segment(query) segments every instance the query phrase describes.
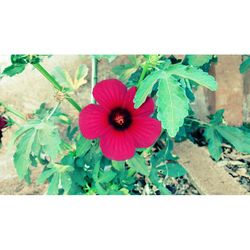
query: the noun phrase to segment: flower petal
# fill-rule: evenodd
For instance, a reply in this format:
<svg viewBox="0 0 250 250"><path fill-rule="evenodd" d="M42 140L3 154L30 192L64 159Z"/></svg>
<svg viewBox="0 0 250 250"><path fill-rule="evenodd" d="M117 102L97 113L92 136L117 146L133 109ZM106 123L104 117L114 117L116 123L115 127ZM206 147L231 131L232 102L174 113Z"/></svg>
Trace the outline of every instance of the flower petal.
<svg viewBox="0 0 250 250"><path fill-rule="evenodd" d="M135 147L140 148L145 148L153 145L156 141L160 135L162 130L160 121L150 117L138 117L133 120L133 124L130 129L129 131L133 137L135 143Z"/></svg>
<svg viewBox="0 0 250 250"><path fill-rule="evenodd" d="M107 79L109 80L104 80L96 84L93 91L93 95L95 99L99 104L105 108L110 110L111 109L122 104L127 91L127 89L125 85L120 81L116 79Z"/></svg>
<svg viewBox="0 0 250 250"><path fill-rule="evenodd" d="M135 148L134 141L131 135L126 131L121 131L123 132L112 130L110 130L110 131L100 138L100 146L103 153L107 158L118 161L123 161L129 159L133 157L135 153Z"/></svg>
<svg viewBox="0 0 250 250"><path fill-rule="evenodd" d="M134 108L134 102L133 102L136 92L136 87L133 87L128 90L124 100L123 106L130 110L135 116L147 116L151 115L154 111L154 102L152 98L148 97L147 98L145 102L137 109Z"/></svg>
<svg viewBox="0 0 250 250"><path fill-rule="evenodd" d="M80 113L79 120L79 124L80 130L84 137L88 139L94 139L101 136L102 135L109 129L109 125L107 119L107 113L101 106L93 104L88 104Z"/></svg>
<svg viewBox="0 0 250 250"><path fill-rule="evenodd" d="M7 123L7 119L5 117L1 116L0 117L0 130L6 127Z"/></svg>

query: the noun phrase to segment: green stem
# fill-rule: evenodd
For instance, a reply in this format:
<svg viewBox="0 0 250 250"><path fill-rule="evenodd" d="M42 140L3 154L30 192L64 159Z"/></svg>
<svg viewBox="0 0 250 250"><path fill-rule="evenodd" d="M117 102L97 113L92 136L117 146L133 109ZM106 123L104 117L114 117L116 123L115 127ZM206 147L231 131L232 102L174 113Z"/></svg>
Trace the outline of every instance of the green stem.
<svg viewBox="0 0 250 250"><path fill-rule="evenodd" d="M93 90L98 80L98 59L94 56L91 57L92 67L91 83L91 103L95 103L95 101L93 95Z"/></svg>
<svg viewBox="0 0 250 250"><path fill-rule="evenodd" d="M141 81L144 79L148 69L149 65L147 62L146 62L144 66L143 65L143 69L140 77L138 83L138 88L139 88Z"/></svg>
<svg viewBox="0 0 250 250"><path fill-rule="evenodd" d="M63 91L63 89L57 81L49 74L47 70L44 69L46 68L43 68L41 64L37 63L38 64L33 64L33 65L46 79L50 81L55 88L60 91Z"/></svg>
<svg viewBox="0 0 250 250"><path fill-rule="evenodd" d="M57 103L57 104L50 113L48 117L47 118L47 122L49 120L58 108L60 106L60 102Z"/></svg>
<svg viewBox="0 0 250 250"><path fill-rule="evenodd" d="M185 120L190 120L190 121L199 123L201 125L210 126L210 124L205 122L200 121L194 118L192 118L186 117Z"/></svg>
<svg viewBox="0 0 250 250"><path fill-rule="evenodd" d="M62 92L63 92L63 87L51 76L45 68L43 68L41 64L37 63L36 64L32 64L46 79L50 81L50 82L54 87L56 89ZM67 101L75 108L80 112L82 109L75 100L73 100L70 96L66 94L65 96Z"/></svg>
<svg viewBox="0 0 250 250"><path fill-rule="evenodd" d="M66 96L66 100L77 110L78 110L80 113L82 109L79 105L75 100L68 96Z"/></svg>
<svg viewBox="0 0 250 250"><path fill-rule="evenodd" d="M12 108L8 106L7 106L1 102L0 101L0 106L3 106L6 111L13 114L14 115L25 121L26 121L26 119L25 115L24 115Z"/></svg>

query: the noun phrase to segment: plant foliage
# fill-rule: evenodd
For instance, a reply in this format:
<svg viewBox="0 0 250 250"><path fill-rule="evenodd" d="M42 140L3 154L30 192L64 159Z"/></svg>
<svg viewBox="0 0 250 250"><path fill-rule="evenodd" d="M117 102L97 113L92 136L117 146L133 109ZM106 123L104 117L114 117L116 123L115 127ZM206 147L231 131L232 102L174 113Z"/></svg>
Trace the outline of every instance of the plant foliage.
<svg viewBox="0 0 250 250"><path fill-rule="evenodd" d="M208 73L212 63L216 62L217 58L212 55L186 55L183 59L179 59L172 55L130 55L127 63L114 66L112 72L128 86L136 86L137 90L134 100L134 107L139 108L149 96L155 99L155 111L153 116L160 120L162 125L162 133L154 145L145 149L138 149L133 158L123 161L114 161L106 158L102 153L99 146L99 140L88 140L79 133L78 120L75 116L63 113L59 106L65 97L74 107L78 106L69 96L73 96L78 92L80 87L87 83L89 68L84 64L80 64L73 75L61 67L56 67L51 74L38 67L61 95L57 106L50 108L45 104L41 104L40 108L33 113L31 117L23 122L13 136L12 143L16 148L13 158L15 167L20 180L24 179L30 184L32 168L39 166L42 170L37 180L38 184L48 184L47 193L51 195L64 194L76 195L83 194L111 194L115 195L126 194L141 194L143 189L143 193L152 194L158 193L165 195L172 194L164 181L169 178L177 179L187 174L186 168L178 163L178 156L173 154L174 143L179 143L184 140L188 139L198 144L207 145L212 158L218 162L223 152L222 143L227 143L240 152L250 153L250 133L249 129L230 126L226 125L223 116L224 110L219 110L211 116L209 123L199 121L195 116L191 104L195 99L195 92L198 87L204 87L212 91L217 89L216 79ZM45 56L35 55L11 55L11 65L2 71L1 76L12 76L22 73L28 64L35 64L39 65ZM111 55L94 55L98 62L109 63L113 62L117 56ZM250 67L250 61L248 56L240 66L241 73L246 72ZM9 118L12 124L16 123ZM146 187L150 187L148 192Z"/></svg>

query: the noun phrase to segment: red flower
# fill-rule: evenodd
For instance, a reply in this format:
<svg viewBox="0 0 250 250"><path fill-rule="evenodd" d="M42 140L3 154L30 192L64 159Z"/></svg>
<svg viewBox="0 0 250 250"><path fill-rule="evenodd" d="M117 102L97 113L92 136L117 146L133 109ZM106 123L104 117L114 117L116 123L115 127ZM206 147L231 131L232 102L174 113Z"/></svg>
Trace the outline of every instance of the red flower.
<svg viewBox="0 0 250 250"><path fill-rule="evenodd" d="M98 104L89 104L80 112L79 122L80 130L84 137L91 139L100 138L100 146L103 153L107 158L118 161L122 161L133 157L135 153L135 148L145 148L154 144L161 132L161 123L157 120L150 117L150 116L154 111L154 104L153 99L148 97L144 104L135 110L133 101L136 91L136 87L133 87L128 90L124 84L118 80L114 79L110 79L99 82L94 88L93 95Z"/></svg>
<svg viewBox="0 0 250 250"><path fill-rule="evenodd" d="M3 128L7 127L7 123L8 123L6 118L2 116L0 116L0 142L1 144L1 140L3 136L2 131Z"/></svg>
<svg viewBox="0 0 250 250"><path fill-rule="evenodd" d="M2 116L0 116L0 130L1 130L7 126L7 122L8 123L6 118Z"/></svg>

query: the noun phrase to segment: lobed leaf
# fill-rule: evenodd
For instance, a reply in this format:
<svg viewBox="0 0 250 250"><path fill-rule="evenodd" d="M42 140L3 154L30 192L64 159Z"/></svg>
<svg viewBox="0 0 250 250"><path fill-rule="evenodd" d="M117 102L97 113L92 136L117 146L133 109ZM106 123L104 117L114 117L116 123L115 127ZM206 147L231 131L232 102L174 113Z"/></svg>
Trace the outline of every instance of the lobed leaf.
<svg viewBox="0 0 250 250"><path fill-rule="evenodd" d="M217 126L216 128L219 134L228 142L236 148L236 150L237 150L244 153L250 153L250 133L242 130L236 127L224 126Z"/></svg>
<svg viewBox="0 0 250 250"><path fill-rule="evenodd" d="M189 105L189 101L185 94L184 90L179 84L176 78L171 76L169 77L161 78L159 82L157 97L158 97L156 103L158 112L157 117L162 123L163 128L167 129L167 131L170 137L174 137L177 133L179 129L184 123L184 119L188 114Z"/></svg>
<svg viewBox="0 0 250 250"><path fill-rule="evenodd" d="M87 77L88 73L88 69L87 65L83 64L80 64L75 73L74 81L72 87L73 87L75 91L76 90L83 85L87 83L87 80L85 78Z"/></svg>
<svg viewBox="0 0 250 250"><path fill-rule="evenodd" d="M188 61L189 64L196 67L200 67L207 63L211 60L213 56L211 55L187 55L186 57Z"/></svg>
<svg viewBox="0 0 250 250"><path fill-rule="evenodd" d="M74 84L72 79L69 73L69 72L58 66L57 67L56 66L52 72L53 77L64 87L68 88L72 88L72 87Z"/></svg>
<svg viewBox="0 0 250 250"><path fill-rule="evenodd" d="M16 151L14 155L14 164L18 175L21 181L25 176L26 175L29 168L31 164L30 154L31 152L33 142L35 135L35 129L30 129L24 134L17 145Z"/></svg>
<svg viewBox="0 0 250 250"><path fill-rule="evenodd" d="M170 65L167 70L167 74L174 75L178 76L179 77L188 79L193 81L213 91L215 91L217 88L217 83L214 77L210 75L202 70L194 67L190 67L180 64L173 64L175 65Z"/></svg>
<svg viewBox="0 0 250 250"><path fill-rule="evenodd" d="M57 128L53 123L49 122L42 122L38 128L37 131L38 135L38 139L37 144L38 142L41 146L42 145L44 152L53 159L55 159L60 151L61 138L60 137L59 132Z"/></svg>

